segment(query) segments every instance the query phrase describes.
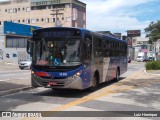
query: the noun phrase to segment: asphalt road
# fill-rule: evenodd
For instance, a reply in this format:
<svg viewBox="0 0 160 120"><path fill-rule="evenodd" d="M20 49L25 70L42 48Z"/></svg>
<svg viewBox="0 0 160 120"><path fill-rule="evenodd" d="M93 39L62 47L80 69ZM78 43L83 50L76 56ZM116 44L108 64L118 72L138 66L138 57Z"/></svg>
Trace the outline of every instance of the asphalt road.
<svg viewBox="0 0 160 120"><path fill-rule="evenodd" d="M0 96L4 94L12 92L10 93L12 93L16 90L24 88L28 88L30 85L30 70L20 70L18 66L18 65L9 64L1 63L0 64L1 68L0 66Z"/></svg>
<svg viewBox="0 0 160 120"><path fill-rule="evenodd" d="M128 72L121 76L121 80L118 82L111 82L104 84L100 85L97 91L92 93L85 91L65 90L57 91L53 91L50 89L42 88L38 88L26 91L22 91L17 93L3 96L0 97L0 111L52 111L52 113L55 113L54 111L68 111L62 114L61 117L53 117L57 120L83 119L81 116L89 115L93 117L89 117L85 118L85 119L90 120L90 119L99 120L127 120L131 119L132 120L143 120L153 119L158 120L160 118L156 117L134 117L137 116L143 111L147 111L151 112L156 110L158 115L160 108L160 103L159 105L160 97L160 91L159 93L160 85L160 80L158 77L145 74L142 70L144 67L144 63L135 63L137 62L129 64L128 68ZM109 112L110 118L105 118L109 113L97 112L81 112L75 113L70 111L113 111L110 114ZM129 114L125 111L136 111L134 112L130 112L130 117L125 117ZM80 116L74 119L73 115L82 115ZM35 119L39 120L40 118L24 118L27 119ZM50 115L48 112L43 115ZM102 115L101 118L97 115ZM48 118L41 118L43 120ZM61 112L56 112L57 114ZM24 119L23 117L19 119ZM69 116L71 117L64 117ZM54 115L56 114L51 114Z"/></svg>

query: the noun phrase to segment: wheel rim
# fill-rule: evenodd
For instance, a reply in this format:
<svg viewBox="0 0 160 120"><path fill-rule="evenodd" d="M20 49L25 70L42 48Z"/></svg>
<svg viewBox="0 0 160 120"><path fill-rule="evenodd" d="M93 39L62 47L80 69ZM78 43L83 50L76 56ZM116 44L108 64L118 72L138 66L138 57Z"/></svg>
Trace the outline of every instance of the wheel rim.
<svg viewBox="0 0 160 120"><path fill-rule="evenodd" d="M116 78L118 81L119 79L119 73L117 69Z"/></svg>
<svg viewBox="0 0 160 120"><path fill-rule="evenodd" d="M92 85L94 88L97 84L96 76L95 78L94 76Z"/></svg>

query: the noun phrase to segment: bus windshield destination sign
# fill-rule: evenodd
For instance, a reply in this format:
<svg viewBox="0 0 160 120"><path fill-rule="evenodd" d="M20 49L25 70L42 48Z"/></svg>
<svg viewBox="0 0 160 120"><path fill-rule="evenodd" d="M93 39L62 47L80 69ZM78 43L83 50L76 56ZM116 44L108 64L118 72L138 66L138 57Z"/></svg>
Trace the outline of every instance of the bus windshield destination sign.
<svg viewBox="0 0 160 120"><path fill-rule="evenodd" d="M76 36L80 36L80 32L78 31L49 31L47 32L42 32L42 36L45 37L67 37Z"/></svg>

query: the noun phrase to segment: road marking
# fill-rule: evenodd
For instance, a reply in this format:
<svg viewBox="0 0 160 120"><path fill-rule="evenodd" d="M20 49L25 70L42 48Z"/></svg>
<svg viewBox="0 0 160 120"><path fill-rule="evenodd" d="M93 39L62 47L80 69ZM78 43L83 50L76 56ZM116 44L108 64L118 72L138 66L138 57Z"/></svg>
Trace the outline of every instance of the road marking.
<svg viewBox="0 0 160 120"><path fill-rule="evenodd" d="M12 79L6 79L4 80L0 80L0 82L3 81L8 81Z"/></svg>
<svg viewBox="0 0 160 120"><path fill-rule="evenodd" d="M86 96L82 98L69 103L58 107L50 110L48 111L61 111L67 108L78 105L85 102L96 99L102 97L110 95L110 94L122 92L128 90L130 90L136 87L131 86L125 87L127 86L123 87L117 87L120 89L115 90L117 89L113 90L105 90L101 91L101 93L100 94L90 95Z"/></svg>
<svg viewBox="0 0 160 120"><path fill-rule="evenodd" d="M3 76L11 76L16 74L3 74L5 75L0 75Z"/></svg>
<svg viewBox="0 0 160 120"><path fill-rule="evenodd" d="M30 70L0 70L0 73L12 72L16 73L14 72L30 72Z"/></svg>
<svg viewBox="0 0 160 120"><path fill-rule="evenodd" d="M4 77L6 76L10 76L18 74L19 74L23 75L21 74L25 75L32 74L30 73L16 73L14 74L5 74L1 75L3 74L0 75Z"/></svg>
<svg viewBox="0 0 160 120"><path fill-rule="evenodd" d="M10 79L0 80L0 82L13 80L19 80L30 79L30 77L25 77L27 78L18 78L12 79L14 78Z"/></svg>

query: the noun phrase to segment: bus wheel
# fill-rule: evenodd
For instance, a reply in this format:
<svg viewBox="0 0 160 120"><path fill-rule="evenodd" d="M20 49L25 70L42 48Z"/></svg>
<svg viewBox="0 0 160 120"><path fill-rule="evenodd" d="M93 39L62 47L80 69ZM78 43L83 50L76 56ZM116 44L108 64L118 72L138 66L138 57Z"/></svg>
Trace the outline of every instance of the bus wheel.
<svg viewBox="0 0 160 120"><path fill-rule="evenodd" d="M92 92L96 90L98 85L98 79L96 75L95 74L92 81L92 85L89 89L90 92Z"/></svg>
<svg viewBox="0 0 160 120"><path fill-rule="evenodd" d="M119 78L120 74L119 69L117 69L116 74L115 81L119 81Z"/></svg>

